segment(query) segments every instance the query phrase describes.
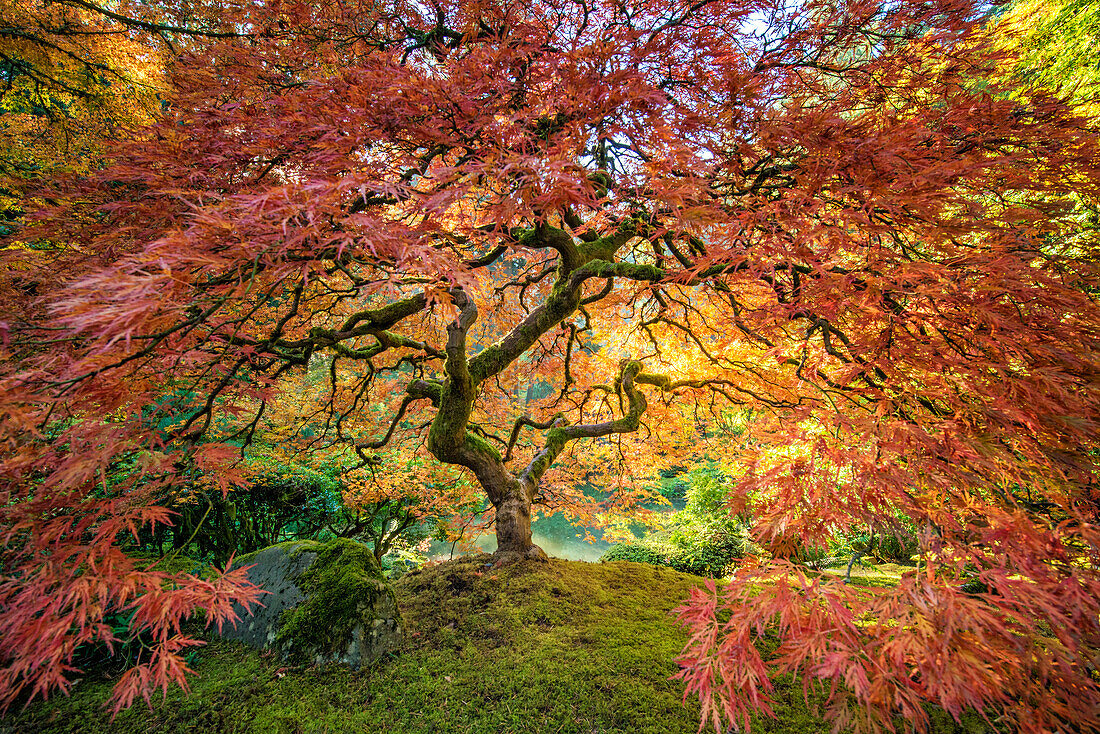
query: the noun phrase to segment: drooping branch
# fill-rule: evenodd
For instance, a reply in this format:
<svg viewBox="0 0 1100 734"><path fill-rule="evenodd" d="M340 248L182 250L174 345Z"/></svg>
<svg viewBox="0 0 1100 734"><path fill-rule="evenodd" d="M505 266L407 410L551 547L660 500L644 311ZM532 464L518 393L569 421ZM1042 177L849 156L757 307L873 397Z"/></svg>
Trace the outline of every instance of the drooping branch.
<svg viewBox="0 0 1100 734"><path fill-rule="evenodd" d="M379 449L387 445L405 414L410 404L420 397L416 395L407 394L403 399L394 417L390 423L386 432L382 438L367 442L357 444L354 449L364 465L376 462L376 457L366 455L366 451Z"/></svg>
<svg viewBox="0 0 1100 734"><path fill-rule="evenodd" d="M388 350L400 348L412 349L423 354L417 361L445 358L445 352L424 341L417 340L390 330L402 320L423 310L427 304L427 296L422 293L398 300L378 308L360 311L347 318L342 326L336 329L313 327L304 338L288 339L281 336L286 326L299 312L303 294L303 282L295 286L289 308L283 314L270 334L263 341L235 334L223 338L227 344L254 348L257 353L269 355L273 360L293 365L305 365L316 351L327 348L339 357L369 361ZM363 337L373 337L375 342L369 346L357 347L346 343Z"/></svg>
<svg viewBox="0 0 1100 734"><path fill-rule="evenodd" d="M731 390L741 393L758 401L763 404L778 408L789 408L796 407L797 403L786 400L778 400L752 390L727 379L685 379L674 381L667 376L648 373L639 373L633 380L638 384L648 384L659 388L664 392L673 392L682 388L701 389L708 389L726 394L724 390ZM740 402L731 398L727 395L731 402Z"/></svg>
<svg viewBox="0 0 1100 734"><path fill-rule="evenodd" d="M125 26L145 30L156 34L173 33L191 36L199 36L213 38L238 38L250 35L239 31L218 31L199 28L178 26L157 22L151 22L118 13L86 0L58 0L63 4L80 7L115 21Z"/></svg>
<svg viewBox="0 0 1100 734"><path fill-rule="evenodd" d="M503 245L499 245L480 257L466 259L462 263L467 267L472 269L483 267L490 265L500 258L507 251L507 247Z"/></svg>
<svg viewBox="0 0 1100 734"><path fill-rule="evenodd" d="M356 359L370 359L387 350L401 347L413 349L424 352L428 358L442 359L446 356L444 352L427 343L409 338L391 331L382 331L372 335L377 340L376 344L365 349L355 349L338 342L332 345L333 350L340 356Z"/></svg>
<svg viewBox="0 0 1100 734"><path fill-rule="evenodd" d="M380 330L389 329L405 318L418 312L427 306L427 298L425 294L421 293L388 304L379 308L356 313L348 318L338 331L342 333L350 332L358 325L365 322L373 329Z"/></svg>

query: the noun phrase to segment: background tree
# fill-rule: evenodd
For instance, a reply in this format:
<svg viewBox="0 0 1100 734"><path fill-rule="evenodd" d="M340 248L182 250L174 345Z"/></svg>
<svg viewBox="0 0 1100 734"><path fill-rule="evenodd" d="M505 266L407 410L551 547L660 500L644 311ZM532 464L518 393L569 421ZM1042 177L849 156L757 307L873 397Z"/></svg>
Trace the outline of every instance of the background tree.
<svg viewBox="0 0 1100 734"><path fill-rule="evenodd" d="M365 464L400 437L472 475L492 503L500 563L544 556L530 539L532 506L578 499L551 468L590 449L622 469L610 502L630 507L634 467L671 463L724 402L765 415L734 497L757 517L752 540L763 547L822 546L833 528L906 522L923 529L921 570L891 589L851 590L778 560L742 569L723 593L695 597L682 614L693 632L682 677L715 722L767 707L768 675L787 672L830 682L830 714L839 724L880 725L899 713L921 726L924 702L989 711L1022 730L1096 727L1100 690L1092 674L1100 633L1095 455L1098 415L1095 240L1082 230L1073 199L1095 201L1100 176L1093 124L1042 90L1014 88L969 3L578 2L565 6L538 3L326 4L286 2L244 7L234 23L249 35L205 36L170 66L168 108L114 151L116 164L66 189L68 207L21 236L69 243L81 277L61 279L5 346L5 581L7 694L29 676L43 690L60 682L67 653L50 648L51 678L20 665L34 655L29 630L43 614L39 576L60 586L96 578L97 565L64 553L44 567L42 547L73 548L93 520L58 526L57 514L117 513L95 487L122 453L140 454L144 473L114 496L153 519L152 494L199 471L227 487L240 476L233 463L294 371L325 369L322 411L308 416L323 441L351 446ZM975 576L994 592L966 595L959 582ZM767 625L781 640L774 655L763 637ZM550 385L541 399L523 386Z"/></svg>
<svg viewBox="0 0 1100 734"><path fill-rule="evenodd" d="M83 176L106 165L109 145L135 127L150 123L161 104L166 104L164 66L172 56L188 49L192 38L241 36L234 3L182 3L112 2L109 7L85 0L5 0L0 3L0 231L23 255L22 259L9 252L0 297L11 299L2 310L19 321L40 292L42 280L58 275L71 265L79 273L83 258L72 259L64 240L42 239L24 243L18 234L26 215L48 205L58 206L56 182L71 176ZM14 326L0 321L0 333L7 333Z"/></svg>
<svg viewBox="0 0 1100 734"><path fill-rule="evenodd" d="M1100 112L1100 43L1100 13L1094 5L1076 0L1060 2L1047 2L1040 0L1020 0L1009 5L1000 19L989 27L991 31L1016 57L1012 70L1025 86L1041 86L1070 97L1079 111L1094 117Z"/></svg>

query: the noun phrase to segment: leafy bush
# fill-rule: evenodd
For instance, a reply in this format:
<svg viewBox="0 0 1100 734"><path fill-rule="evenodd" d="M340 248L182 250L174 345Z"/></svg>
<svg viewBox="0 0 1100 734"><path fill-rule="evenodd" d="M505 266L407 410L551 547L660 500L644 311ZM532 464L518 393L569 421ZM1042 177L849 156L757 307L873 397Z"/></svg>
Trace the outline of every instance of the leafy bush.
<svg viewBox="0 0 1100 734"><path fill-rule="evenodd" d="M898 535L892 534L883 534L876 537L876 544L875 553L884 560L890 561L901 564L909 564L912 558L919 550L919 544L915 535L902 533Z"/></svg>
<svg viewBox="0 0 1100 734"><path fill-rule="evenodd" d="M600 557L600 562L617 561L627 561L641 563L645 563L656 566L670 566L669 559L656 550L640 543L619 543L614 545Z"/></svg>
<svg viewBox="0 0 1100 734"><path fill-rule="evenodd" d="M166 540L177 553L189 553L222 566L233 554L249 553L288 540L311 540L326 541L335 537L356 539L371 546L379 564L400 539L414 544L425 539L440 522L461 510L454 501L449 504L438 498L452 499L458 490L437 486L430 476L411 473L408 467L394 463L379 464L375 471L384 484L375 485L350 475L347 468L356 462L337 455L311 458L310 465L288 458L271 446L257 445L249 450L245 485L231 487L227 494L208 486L201 478L166 503L177 514L171 527L165 526L142 536L142 551L162 555ZM435 504L427 507L424 498L435 498Z"/></svg>
<svg viewBox="0 0 1100 734"><path fill-rule="evenodd" d="M919 542L914 531L908 523L903 520L892 530L878 531L872 535L865 530L858 533L840 534L830 545L830 554L847 562L854 554L861 554L866 557L876 559L881 562L891 562L901 564L911 564L913 556L919 552Z"/></svg>
<svg viewBox="0 0 1100 734"><path fill-rule="evenodd" d="M726 575L744 555L745 545L744 533L739 526L722 523L684 523L673 530L670 537L673 552L670 556L673 567L687 573L717 578Z"/></svg>
<svg viewBox="0 0 1100 734"><path fill-rule="evenodd" d="M333 528L345 513L341 496L342 485L337 470L320 471L295 462L285 461L264 454L252 459L252 480L247 486L234 488L226 494L198 483L169 506L178 513L172 529L174 548L190 553L192 542L199 557L212 558L220 566L232 555L247 553L287 540L317 539L326 533L331 536ZM159 546L160 538L154 538L154 543Z"/></svg>
<svg viewBox="0 0 1100 734"><path fill-rule="evenodd" d="M676 504L684 502L687 489L687 484L680 474L672 476L662 476L658 484L657 488L660 494L671 503Z"/></svg>
<svg viewBox="0 0 1100 734"><path fill-rule="evenodd" d="M720 466L712 463L698 465L675 479L683 489L684 509L669 515L664 531L649 535L633 543L619 543L602 556L601 561L625 560L670 567L682 572L709 577L721 577L727 574L744 554L746 542L745 533L740 519L730 514L726 506L729 484Z"/></svg>
<svg viewBox="0 0 1100 734"><path fill-rule="evenodd" d="M732 515L727 505L730 483L724 468L714 463L704 463L696 466L686 474L685 508L671 517L668 536L675 565L678 570L699 575L717 577L725 575L744 554L746 541L742 518Z"/></svg>
<svg viewBox="0 0 1100 734"><path fill-rule="evenodd" d="M727 535L709 538L699 537L686 538L680 535L675 541L665 533L645 537L635 543L621 543L614 545L600 558L600 562L615 561L629 561L667 567L686 573L702 576L718 578L726 575L743 555L743 538Z"/></svg>

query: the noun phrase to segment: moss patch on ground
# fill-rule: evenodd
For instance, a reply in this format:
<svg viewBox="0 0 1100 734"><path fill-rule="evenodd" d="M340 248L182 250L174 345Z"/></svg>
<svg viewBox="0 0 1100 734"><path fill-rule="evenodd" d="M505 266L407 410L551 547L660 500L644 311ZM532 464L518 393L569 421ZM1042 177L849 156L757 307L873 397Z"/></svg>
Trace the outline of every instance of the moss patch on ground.
<svg viewBox="0 0 1100 734"><path fill-rule="evenodd" d="M669 677L678 670L673 661L687 638L669 614L703 580L668 569L627 562L596 564L555 560L545 564L529 562L494 571L484 555L466 557L409 574L393 584L408 631L403 650L357 672L337 666L285 666L276 658L218 639L199 652L190 697L174 688L150 710L140 703L111 723L102 705L113 681L86 679L74 688L72 696L35 704L0 723L0 733L170 732L285 733L386 732L447 734L594 733L696 734L699 723L697 702L681 703L682 685ZM803 700L801 684L781 681L777 693L777 720L761 719L753 724L753 731L806 733L829 730ZM985 731L955 726L945 717L936 717L944 723L936 731Z"/></svg>

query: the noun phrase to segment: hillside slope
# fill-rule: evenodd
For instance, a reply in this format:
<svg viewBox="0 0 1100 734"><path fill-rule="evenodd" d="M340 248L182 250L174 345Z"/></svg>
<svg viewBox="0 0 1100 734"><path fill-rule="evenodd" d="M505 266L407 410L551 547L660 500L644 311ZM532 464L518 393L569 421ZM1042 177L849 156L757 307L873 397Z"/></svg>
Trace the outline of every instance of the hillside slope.
<svg viewBox="0 0 1100 734"><path fill-rule="evenodd" d="M182 732L283 733L389 732L436 734L603 733L696 734L699 726L697 702L681 703L682 685L668 678L678 670L673 660L686 640L670 613L702 579L665 569L624 562L601 564L552 560L549 564L525 563L496 571L486 566L485 555L466 557L411 573L394 584L409 633L402 652L358 673L335 667L285 668L279 661L233 643L214 641L197 655L191 696L172 689L164 701L154 697L152 712L141 703L111 723L101 705L112 682L94 675L75 687L72 697L34 705L0 723L0 733ZM754 723L753 732L820 732L828 729L806 709L800 686L782 686L776 720Z"/></svg>

